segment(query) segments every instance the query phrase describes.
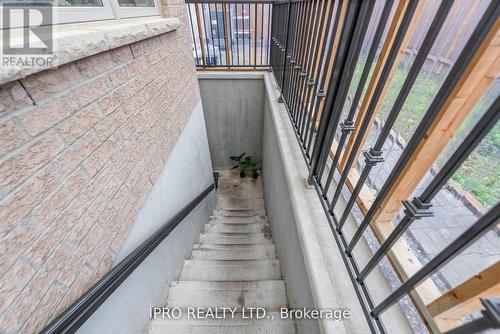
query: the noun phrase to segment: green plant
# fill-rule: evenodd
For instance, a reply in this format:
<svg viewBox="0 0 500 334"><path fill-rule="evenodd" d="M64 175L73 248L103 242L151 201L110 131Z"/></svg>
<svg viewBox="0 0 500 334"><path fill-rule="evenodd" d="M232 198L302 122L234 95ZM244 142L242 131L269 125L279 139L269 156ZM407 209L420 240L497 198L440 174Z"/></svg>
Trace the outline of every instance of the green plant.
<svg viewBox="0 0 500 334"><path fill-rule="evenodd" d="M259 176L258 171L259 168L258 165L260 162L253 160L250 156L250 159L245 159L246 166L250 168L252 177L256 179Z"/></svg>
<svg viewBox="0 0 500 334"><path fill-rule="evenodd" d="M246 156L245 157L246 153L242 153L242 154L236 156L232 156L229 158L233 161L239 163L231 168L232 169L240 168L240 177L243 177L242 178L246 176L247 169L249 169L253 178L258 178L259 174L258 173L259 168L258 165L261 161L256 161L250 156Z"/></svg>
<svg viewBox="0 0 500 334"><path fill-rule="evenodd" d="M237 156L230 156L230 159L236 162L239 163L231 168L232 169L240 168L240 177L242 177L242 178L246 176L246 169L247 165L245 163L245 157L246 153L245 152Z"/></svg>

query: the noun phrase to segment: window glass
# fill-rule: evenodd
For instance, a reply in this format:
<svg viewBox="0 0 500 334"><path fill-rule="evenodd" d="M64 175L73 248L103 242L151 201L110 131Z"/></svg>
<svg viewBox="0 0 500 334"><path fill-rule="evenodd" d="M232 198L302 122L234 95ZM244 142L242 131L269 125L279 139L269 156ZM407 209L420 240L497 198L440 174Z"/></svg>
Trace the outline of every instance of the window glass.
<svg viewBox="0 0 500 334"><path fill-rule="evenodd" d="M122 7L154 7L154 1L152 0L118 0L119 5Z"/></svg>
<svg viewBox="0 0 500 334"><path fill-rule="evenodd" d="M54 6L71 6L90 7L102 7L103 5L101 0L54 0L53 3Z"/></svg>

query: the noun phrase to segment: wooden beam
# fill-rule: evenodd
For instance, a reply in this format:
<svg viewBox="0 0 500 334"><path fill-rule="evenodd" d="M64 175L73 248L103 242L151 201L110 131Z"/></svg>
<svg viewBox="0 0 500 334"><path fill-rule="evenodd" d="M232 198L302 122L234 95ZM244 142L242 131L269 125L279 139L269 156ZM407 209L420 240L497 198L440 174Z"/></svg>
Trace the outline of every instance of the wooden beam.
<svg viewBox="0 0 500 334"><path fill-rule="evenodd" d="M435 317L458 319L466 315L468 315L480 310L483 308L479 298L487 297L500 296L500 260L494 264L446 293L431 303L427 306L430 313Z"/></svg>
<svg viewBox="0 0 500 334"><path fill-rule="evenodd" d="M231 23L228 19L227 10L227 4L225 3L223 4L224 26L225 42L226 48L225 46L226 59L226 63L227 65L232 64L231 54L232 52L231 42L229 34L229 30L228 28ZM228 51L231 50L231 52Z"/></svg>
<svg viewBox="0 0 500 334"><path fill-rule="evenodd" d="M399 1L397 6L386 36L382 49L369 82L358 113L355 122L355 128L350 136L340 162L340 166L343 170L347 162L348 157L354 146L354 142L360 131L360 126L367 113L368 109L376 88L379 83L381 75L395 40L396 35L408 6L409 1ZM384 99L400 61L407 48L416 26L422 14L426 1L419 1L416 8L413 16L401 45L398 53L389 73L387 80L385 81L383 89L364 135L359 148L356 153L355 161L357 161L370 132L376 117L378 111Z"/></svg>
<svg viewBox="0 0 500 334"><path fill-rule="evenodd" d="M195 4L196 14L197 23L198 31L200 38L201 49L202 55L202 65L205 66L206 64L206 40L205 36L204 27L202 28L201 16L202 17L200 10L200 4Z"/></svg>
<svg viewBox="0 0 500 334"><path fill-rule="evenodd" d="M408 163L398 177L387 197L382 203L374 216L374 220L380 223L391 222L401 207L401 202L409 197L435 161L453 137L465 119L487 90L500 71L500 18L496 23L447 100L424 137L413 153Z"/></svg>

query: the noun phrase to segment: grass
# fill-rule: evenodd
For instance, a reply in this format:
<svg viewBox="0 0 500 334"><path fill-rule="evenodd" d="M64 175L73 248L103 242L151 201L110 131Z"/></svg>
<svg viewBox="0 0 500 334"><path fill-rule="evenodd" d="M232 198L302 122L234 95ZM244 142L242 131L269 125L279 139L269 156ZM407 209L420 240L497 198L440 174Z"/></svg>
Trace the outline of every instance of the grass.
<svg viewBox="0 0 500 334"><path fill-rule="evenodd" d="M481 142L451 178L456 181L469 192L484 206L490 207L497 203L500 198L500 125L497 124ZM393 127L394 131L406 141L410 139L423 117L444 80L444 76L424 71L421 71L404 104ZM470 131L492 102L500 90L500 80L497 80L465 120L455 136L437 162L438 166L442 166L446 160ZM390 112L408 73L408 68L400 66L396 71L389 87L387 93L378 113L379 119L385 120ZM349 92L353 95L358 84L365 59L361 59L356 68Z"/></svg>

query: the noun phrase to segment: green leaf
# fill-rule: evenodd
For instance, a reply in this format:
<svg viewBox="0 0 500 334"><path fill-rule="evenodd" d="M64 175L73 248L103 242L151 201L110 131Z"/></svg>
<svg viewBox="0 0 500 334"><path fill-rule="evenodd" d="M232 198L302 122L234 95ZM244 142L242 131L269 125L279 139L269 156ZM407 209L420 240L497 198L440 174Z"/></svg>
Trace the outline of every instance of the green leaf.
<svg viewBox="0 0 500 334"><path fill-rule="evenodd" d="M241 161L241 160L245 155L246 153L245 152L243 153L238 156L230 156L230 159L234 161L239 161L237 162Z"/></svg>

